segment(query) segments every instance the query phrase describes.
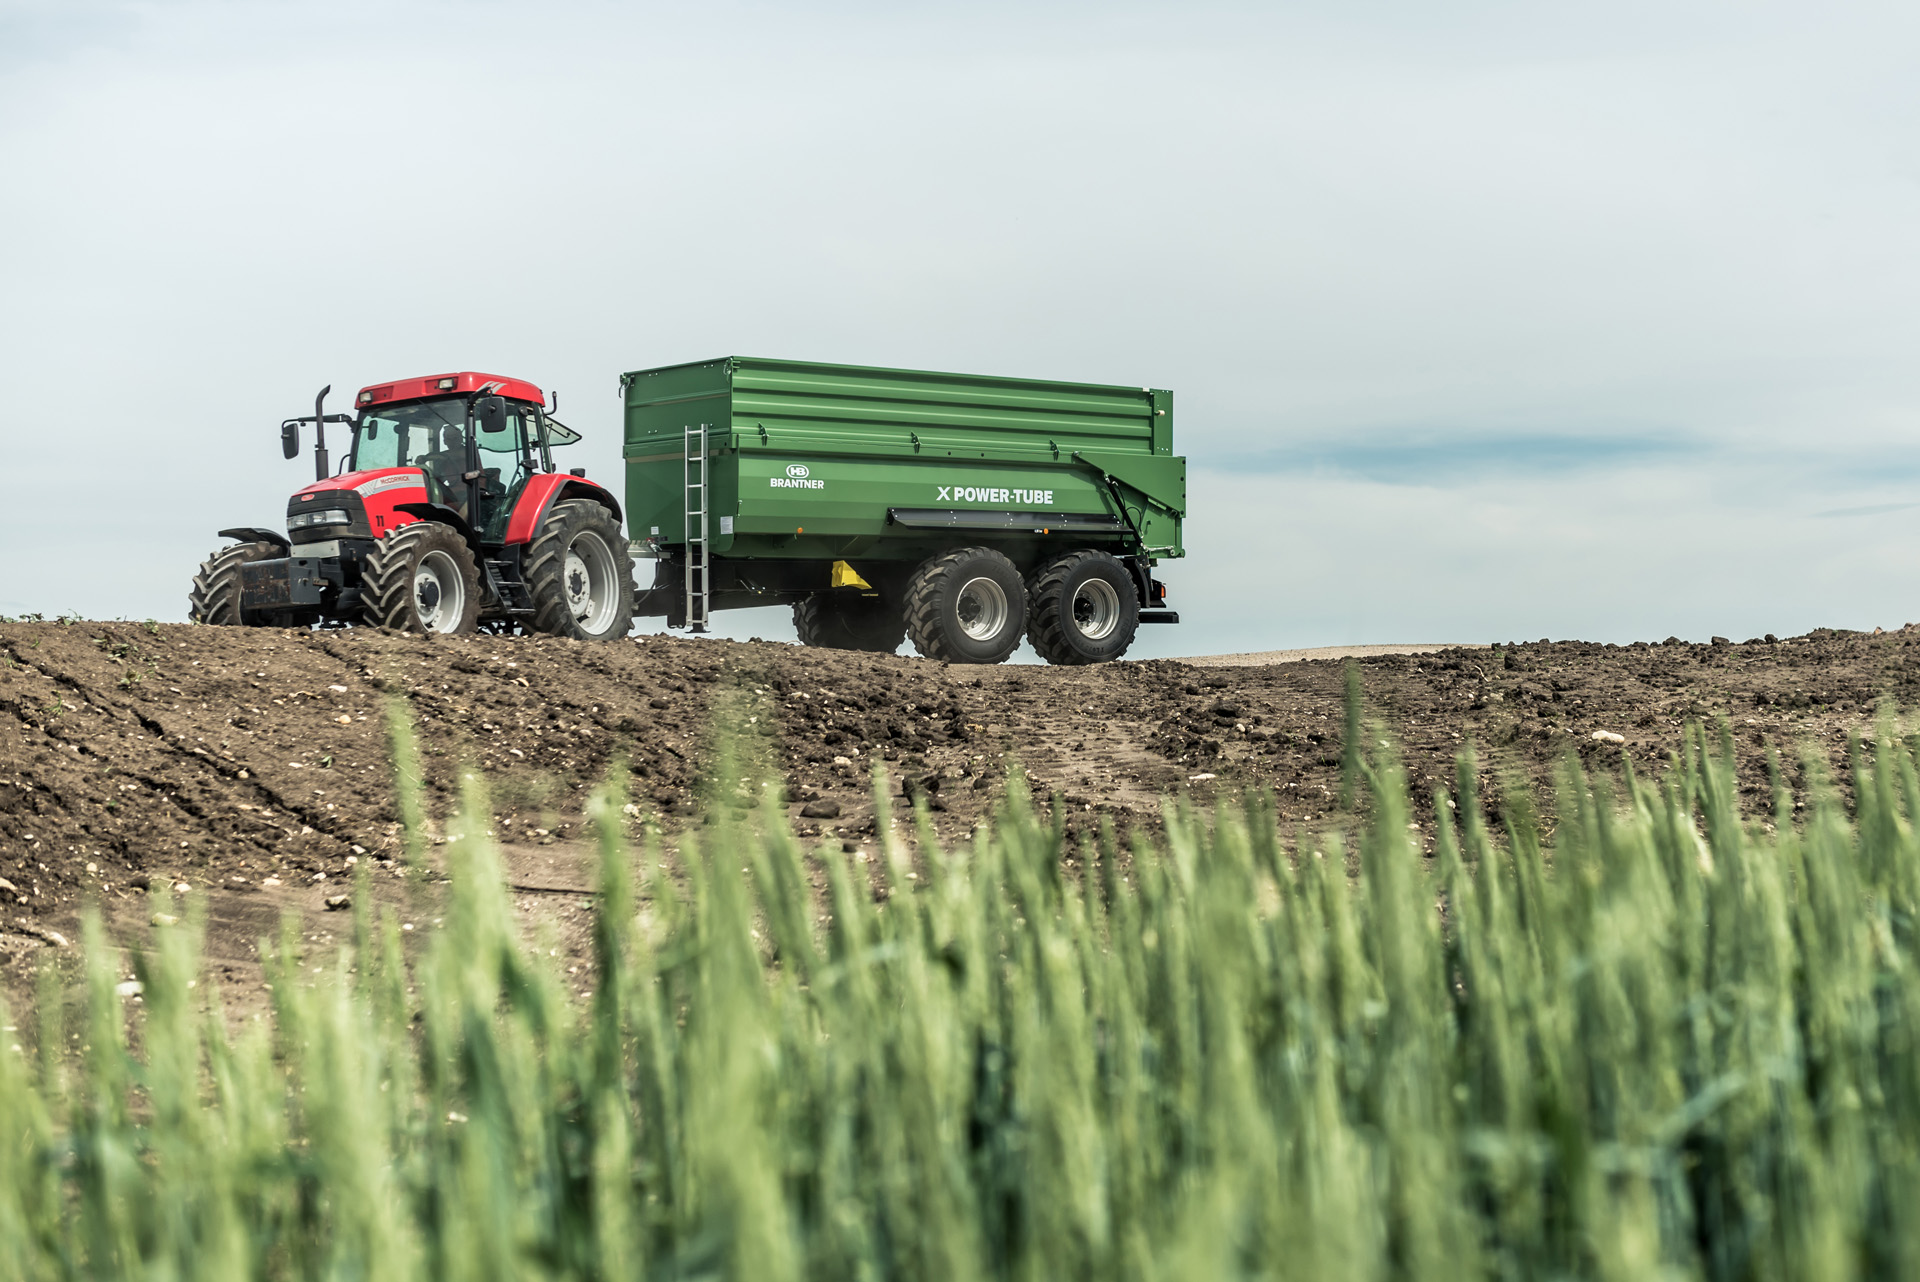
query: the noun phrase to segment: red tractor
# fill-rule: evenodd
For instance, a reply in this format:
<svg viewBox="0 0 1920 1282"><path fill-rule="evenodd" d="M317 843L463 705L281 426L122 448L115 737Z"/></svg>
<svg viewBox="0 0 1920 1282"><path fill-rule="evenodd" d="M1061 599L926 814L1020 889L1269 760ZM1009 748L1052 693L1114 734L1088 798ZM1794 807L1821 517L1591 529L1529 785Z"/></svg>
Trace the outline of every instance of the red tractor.
<svg viewBox="0 0 1920 1282"><path fill-rule="evenodd" d="M550 416L542 390L522 381L466 371L371 386L358 392L355 415L324 413L325 388L312 416L286 420L280 433L289 460L299 452L299 424L315 425L315 482L288 500L287 532L231 527L218 534L238 541L210 555L193 578L190 618L208 624L279 626L363 623L425 633L534 631L581 639L621 638L630 630L635 594L628 546L616 498L578 468L557 473L550 451L581 438ZM330 476L324 430L327 423L351 424L352 440L340 474Z"/></svg>

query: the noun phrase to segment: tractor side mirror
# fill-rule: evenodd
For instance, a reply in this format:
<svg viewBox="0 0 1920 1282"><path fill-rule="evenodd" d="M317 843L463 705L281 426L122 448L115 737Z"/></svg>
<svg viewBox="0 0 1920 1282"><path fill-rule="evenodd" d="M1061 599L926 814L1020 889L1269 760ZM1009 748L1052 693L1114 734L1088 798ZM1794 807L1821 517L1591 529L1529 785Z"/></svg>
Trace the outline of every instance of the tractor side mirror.
<svg viewBox="0 0 1920 1282"><path fill-rule="evenodd" d="M503 398L496 396L481 398L476 407L476 418L481 432L496 433L507 430L507 413Z"/></svg>
<svg viewBox="0 0 1920 1282"><path fill-rule="evenodd" d="M291 422L284 422L281 426L281 440L284 457L289 460L295 458L299 449L298 431L297 425Z"/></svg>

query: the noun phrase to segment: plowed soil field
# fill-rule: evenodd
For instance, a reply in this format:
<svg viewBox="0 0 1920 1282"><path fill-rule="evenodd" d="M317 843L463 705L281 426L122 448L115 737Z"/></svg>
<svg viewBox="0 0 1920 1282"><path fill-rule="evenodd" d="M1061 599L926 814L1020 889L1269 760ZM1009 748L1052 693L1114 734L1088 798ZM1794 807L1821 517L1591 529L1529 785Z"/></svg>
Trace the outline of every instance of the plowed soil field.
<svg viewBox="0 0 1920 1282"><path fill-rule="evenodd" d="M461 766L477 765L490 786L494 827L524 914L547 923L570 948L592 875L582 812L590 788L620 770L636 819L657 818L671 840L695 815L719 720L731 723L785 781L791 823L826 857L866 860L878 823L903 820L922 795L943 838L960 839L994 810L1016 761L1074 832L1158 824L1163 799L1186 792L1202 801L1253 785L1272 788L1284 818L1310 827L1328 817L1340 784L1344 663L1330 660L1270 664L1155 661L1088 668L952 667L913 658L658 636L602 645L530 637L429 639L375 630L295 632L123 623L0 623L0 967L14 993L39 956L73 941L82 905L99 903L115 937L134 941L148 924L147 886L161 877L203 903L210 961L240 989L258 981L256 945L291 910L318 944L345 922L325 901L346 891L358 861L371 863L375 897L430 931L433 899L406 885L385 716L390 700L406 704L419 728L430 813L436 825L452 809ZM1920 633L1820 633L1774 642L1613 646L1557 642L1358 658L1368 709L1402 747L1423 826L1461 748L1474 743L1492 771L1544 782L1570 753L1597 772L1616 771L1625 751L1645 770L1679 748L1687 720L1726 717L1735 732L1749 804L1765 802L1767 745L1782 747L1790 780L1803 787L1801 749L1843 772L1850 736L1869 731L1882 700L1909 705L1920 682ZM892 778L886 814L876 814L870 778L877 759Z"/></svg>

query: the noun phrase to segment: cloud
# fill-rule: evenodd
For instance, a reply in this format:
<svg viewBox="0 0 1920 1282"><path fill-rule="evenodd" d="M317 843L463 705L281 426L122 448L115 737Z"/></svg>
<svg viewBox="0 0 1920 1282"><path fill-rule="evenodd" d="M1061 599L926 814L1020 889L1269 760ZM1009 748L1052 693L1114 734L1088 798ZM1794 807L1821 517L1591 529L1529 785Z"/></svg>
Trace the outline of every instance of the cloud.
<svg viewBox="0 0 1920 1282"><path fill-rule="evenodd" d="M60 63L93 48L126 49L135 43L146 23L138 5L94 0L9 0L0 14L0 74L29 67Z"/></svg>
<svg viewBox="0 0 1920 1282"><path fill-rule="evenodd" d="M1203 455L1196 462L1234 470L1267 474L1334 473L1391 485L1444 485L1479 479L1526 477L1656 466L1701 458L1712 452L1708 443L1671 436L1633 432L1572 434L1513 434L1416 430L1304 441L1232 459L1215 454Z"/></svg>
<svg viewBox="0 0 1920 1282"><path fill-rule="evenodd" d="M1920 508L1920 502L1900 502L1831 509L1814 513L1815 518L1836 518L1876 516Z"/></svg>

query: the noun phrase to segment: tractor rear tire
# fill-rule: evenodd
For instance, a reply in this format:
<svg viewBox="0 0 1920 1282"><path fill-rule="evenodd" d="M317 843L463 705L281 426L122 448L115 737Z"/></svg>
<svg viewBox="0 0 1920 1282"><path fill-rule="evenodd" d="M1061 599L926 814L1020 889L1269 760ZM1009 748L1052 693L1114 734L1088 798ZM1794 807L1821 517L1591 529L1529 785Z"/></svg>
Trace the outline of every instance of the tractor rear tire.
<svg viewBox="0 0 1920 1282"><path fill-rule="evenodd" d="M1086 550L1065 554L1037 570L1028 586L1029 608L1028 638L1037 653L1050 664L1079 665L1117 660L1126 652L1135 636L1139 621L1138 591L1126 566L1105 552Z"/></svg>
<svg viewBox="0 0 1920 1282"><path fill-rule="evenodd" d="M466 542L452 527L433 521L413 521L377 541L362 563L361 597L363 616L369 624L422 634L460 635L475 632L482 600L478 567Z"/></svg>
<svg viewBox="0 0 1920 1282"><path fill-rule="evenodd" d="M1016 566L1000 552L985 548L964 548L934 556L915 570L908 587L905 604L907 632L922 656L950 663L993 664L1002 662L1017 648L1026 624L1026 587Z"/></svg>
<svg viewBox="0 0 1920 1282"><path fill-rule="evenodd" d="M793 619L800 643L806 646L891 654L896 651L906 636L906 623L900 607L880 596L862 595L845 589L812 594L793 605Z"/></svg>
<svg viewBox="0 0 1920 1282"><path fill-rule="evenodd" d="M635 595L628 542L617 519L601 503L577 498L553 504L527 551L524 575L534 606L532 625L535 631L582 640L607 640L623 638L632 628Z"/></svg>
<svg viewBox="0 0 1920 1282"><path fill-rule="evenodd" d="M243 610L241 603L241 567L248 563L286 555L278 545L260 540L229 545L210 554L193 578L189 601L191 622L204 624L243 626L268 626L272 622L263 612Z"/></svg>

